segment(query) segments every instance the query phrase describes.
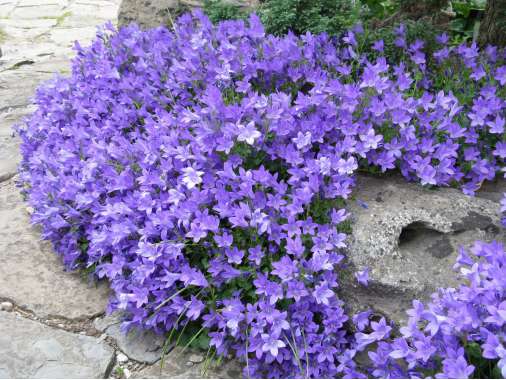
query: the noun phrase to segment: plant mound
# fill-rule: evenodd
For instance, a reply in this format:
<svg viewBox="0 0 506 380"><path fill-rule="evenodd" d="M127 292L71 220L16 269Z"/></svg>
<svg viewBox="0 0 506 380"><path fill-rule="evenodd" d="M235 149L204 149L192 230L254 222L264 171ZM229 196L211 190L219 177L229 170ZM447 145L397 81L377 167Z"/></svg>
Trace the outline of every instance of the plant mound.
<svg viewBox="0 0 506 380"><path fill-rule="evenodd" d="M386 320L369 322L368 312L351 318L337 293L349 225L344 205L354 186L354 174L359 170L379 172L397 168L408 180L424 185L460 186L470 195L499 172L506 157L504 122L506 70L504 53L492 48L480 54L475 46L449 47L444 35L435 54L436 68L428 64L421 41L407 42L401 26L396 42L404 63L391 67L382 53L383 41L375 41L373 49L362 53L361 30L350 31L340 39L311 35L277 37L266 35L257 17L213 25L200 13L181 16L173 31L161 28L141 32L135 25L116 31L107 25L88 49L77 45L70 78L55 78L36 92L37 110L19 130L22 140L21 183L34 211L32 220L42 226L44 238L50 240L69 269L87 268L99 277L109 279L113 292L110 309L125 312L124 328L138 327L168 334L168 341L209 347L210 356L234 355L244 362L246 376L297 377L423 376L433 372L452 377L454 368L471 368L460 350L463 344L455 327L428 328L414 322L399 353ZM492 312L504 321L504 283L500 291L486 294ZM504 248L492 242L494 249L482 245L500 269L504 272ZM371 368L359 368L354 358L357 352L370 348ZM504 323L487 329L502 345ZM367 284L367 267L356 276L363 285ZM505 352L488 355L497 361ZM369 346L380 341L377 351Z"/></svg>

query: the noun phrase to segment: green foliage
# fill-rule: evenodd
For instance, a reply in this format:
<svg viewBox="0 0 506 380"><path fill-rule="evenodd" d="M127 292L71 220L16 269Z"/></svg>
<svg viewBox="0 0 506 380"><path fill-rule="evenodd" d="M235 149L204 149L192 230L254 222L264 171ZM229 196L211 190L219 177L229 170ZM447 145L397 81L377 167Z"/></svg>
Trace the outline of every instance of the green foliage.
<svg viewBox="0 0 506 380"><path fill-rule="evenodd" d="M468 40L472 40L475 35L478 31L479 25L479 15L484 11L486 4L486 0L475 0L455 1L452 1L452 8L456 15L455 19L450 22L449 27L449 31L452 37L452 42L455 44Z"/></svg>
<svg viewBox="0 0 506 380"><path fill-rule="evenodd" d="M359 21L361 3L359 1L343 0L267 0L259 9L260 15L268 33L279 35L284 34L291 31L297 34L303 34L308 31L315 33L325 32L332 35L339 34Z"/></svg>
<svg viewBox="0 0 506 380"><path fill-rule="evenodd" d="M398 9L399 3L394 0L362 0L362 2L367 8L370 17L372 18L383 19L391 15Z"/></svg>
<svg viewBox="0 0 506 380"><path fill-rule="evenodd" d="M396 38L395 30L400 24L393 25L377 29L366 28L364 33L360 38L360 46L371 60L377 53L369 48L376 40L384 40L384 47L385 55L392 64L397 64L402 61L409 62L407 52L403 49L396 47L394 42ZM424 41L424 50L427 54L427 58L430 59L434 51L438 49L436 42L436 36L443 31L423 20L415 21L406 19L403 23L406 29L406 39L408 44L412 43L417 40Z"/></svg>
<svg viewBox="0 0 506 380"><path fill-rule="evenodd" d="M486 0L379 0L265 0L256 11L261 18L267 32L277 35L282 35L291 31L297 34L303 34L309 31L313 33L325 32L331 35L339 35L345 30L358 23L363 23L367 30L372 34L387 36L386 40L391 39L393 25L402 22L408 25L408 32L425 41L430 40L432 35L444 29L449 33L453 44L471 40L476 36L479 26L479 20L486 6ZM223 0L206 0L204 4L204 11L214 23L222 20L246 18L249 13L247 9L228 3ZM434 9L447 9L449 14L455 14L446 23L436 26L430 21ZM376 27L371 21L379 22L380 27Z"/></svg>
<svg viewBox="0 0 506 380"><path fill-rule="evenodd" d="M471 378L480 379L501 379L502 377L501 372L497 365L497 360L492 360L483 358L481 348L479 344L475 342L468 342L465 346L466 357L467 357L469 363L475 366L475 370Z"/></svg>

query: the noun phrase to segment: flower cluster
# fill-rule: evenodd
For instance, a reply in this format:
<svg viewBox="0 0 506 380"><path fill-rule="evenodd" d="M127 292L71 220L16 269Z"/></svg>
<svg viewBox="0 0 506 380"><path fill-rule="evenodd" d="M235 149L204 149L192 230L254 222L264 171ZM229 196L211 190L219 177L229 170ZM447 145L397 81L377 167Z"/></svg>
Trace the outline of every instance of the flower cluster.
<svg viewBox="0 0 506 380"><path fill-rule="evenodd" d="M356 351L389 336L390 328L384 320L368 324L366 314L349 320L343 303L336 295L348 228L345 200L351 195L356 171L399 169L406 178L427 185L461 185L465 192L472 195L484 181L493 179L506 160L504 122L506 70L504 53L491 48L481 55L475 46L448 47L443 35L437 57L446 75L437 77L426 63L422 42L407 43L400 27L397 43L407 52L406 63L391 67L381 52L381 40L373 44L379 56L370 61L359 49L360 30L349 31L340 41L323 35L273 37L265 34L257 17L213 25L199 12L181 17L172 32L164 28L142 31L133 25L117 31L107 25L88 49L77 45L71 78L56 78L37 91L37 110L19 130L22 140L21 182L34 211L32 220L42 226L44 238L50 240L68 268L91 267L98 277L109 279L113 293L109 309L125 312L125 328L138 327L173 333L198 322L202 326L193 337L206 336L216 355L235 355L244 362L246 376L309 377L362 376L354 359ZM346 325L354 322L374 330L358 340ZM356 275L366 285L366 272Z"/></svg>
<svg viewBox="0 0 506 380"><path fill-rule="evenodd" d="M461 248L455 268L460 271L464 284L457 289L442 289L432 296L433 300L426 306L418 301L413 301L413 309L408 310L409 322L400 329L401 337L391 337L391 328L384 323L366 322L359 326L360 331L356 335L357 349L371 346L374 341L378 346L368 353L371 363L371 373L374 377L389 378L418 378L435 375L436 378L468 378L477 370L479 365L489 365L488 361L475 359L489 359L491 364L497 362L498 378L506 378L506 252L503 245L497 242L487 243L476 241L472 250L472 255ZM365 329L373 332L364 333Z"/></svg>

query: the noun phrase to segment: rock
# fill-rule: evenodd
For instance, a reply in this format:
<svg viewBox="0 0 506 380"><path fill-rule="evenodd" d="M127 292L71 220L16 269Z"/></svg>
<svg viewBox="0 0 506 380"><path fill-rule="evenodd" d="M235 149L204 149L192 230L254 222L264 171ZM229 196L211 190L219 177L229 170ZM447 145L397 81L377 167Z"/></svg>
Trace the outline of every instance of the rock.
<svg viewBox="0 0 506 380"><path fill-rule="evenodd" d="M164 337L157 335L151 331L145 331L133 330L128 332L128 334L121 330L121 317L118 313L101 318L94 321L95 328L103 332L115 340L119 348L131 359L141 362L152 364L159 360L162 355L163 346L165 341Z"/></svg>
<svg viewBox="0 0 506 380"><path fill-rule="evenodd" d="M118 363L124 363L128 361L128 357L122 353L118 353L116 359Z"/></svg>
<svg viewBox="0 0 506 380"><path fill-rule="evenodd" d="M458 246L463 245L469 247L478 239L488 241L495 239L506 242L506 235L500 224L498 213L499 204L491 200L467 196L457 189L441 188L430 190L416 184L408 183L397 175L383 178L360 176L357 181L354 194L356 201L350 201L348 207L351 213L353 231L349 243L348 262L349 268L342 282L342 295L354 312L370 308L398 323L404 322L407 318L405 311L411 307L413 299L428 300L431 293L440 287L458 286L457 274L451 269L456 261ZM353 276L354 271L366 269L370 269L369 287L360 286Z"/></svg>
<svg viewBox="0 0 506 380"><path fill-rule="evenodd" d="M204 359L203 355L195 353L191 353L188 357L188 360L193 363L200 363L204 361Z"/></svg>
<svg viewBox="0 0 506 380"><path fill-rule="evenodd" d="M51 247L49 243L41 240L39 230L31 226L24 202L14 179L0 183L0 298L12 300L16 305L32 311L39 317L43 318L52 316L73 319L83 319L92 317L104 312L108 299L108 285L104 282L95 284L85 279L81 274L65 272L60 260Z"/></svg>
<svg viewBox="0 0 506 380"><path fill-rule="evenodd" d="M189 357L195 354L202 357L202 353L190 350L183 351L182 347L177 347L165 356L163 365L159 362L145 368L138 372L133 374L132 378L165 378L184 379L207 378L240 378L242 371L241 365L237 361L225 359L218 363L206 363L205 361L199 364L193 364ZM186 365L190 363L193 365Z"/></svg>
<svg viewBox="0 0 506 380"><path fill-rule="evenodd" d="M42 0L29 5L23 5L16 7L12 13L10 14L10 18L15 19L28 19L51 18L55 18L59 16L62 10L62 6L56 2L49 3Z"/></svg>
<svg viewBox="0 0 506 380"><path fill-rule="evenodd" d="M176 16L183 11L204 6L204 0L122 0L118 15L118 22L120 26L126 25L134 22L144 28L152 28L161 25L169 25L171 16L174 21ZM253 8L258 4L258 0L226 0L224 2L245 8Z"/></svg>
<svg viewBox="0 0 506 380"><path fill-rule="evenodd" d="M41 324L21 317L11 313L0 312L0 378L103 378L107 377L114 362L114 352L112 348L92 337L77 335Z"/></svg>
<svg viewBox="0 0 506 380"><path fill-rule="evenodd" d="M492 181L485 182L480 189L476 194L477 197L488 199L493 201L499 203L503 197L503 195L506 191L506 179L502 176L498 176Z"/></svg>
<svg viewBox="0 0 506 380"><path fill-rule="evenodd" d="M10 302L1 302L0 305L0 311L4 311L9 312L13 310L13 304Z"/></svg>
<svg viewBox="0 0 506 380"><path fill-rule="evenodd" d="M140 1L136 0L123 0L120 6L118 16L118 23L120 26L129 24L133 22L144 28L149 28L167 24L169 20L168 13L170 11L174 19L174 12L179 6L179 0L144 0Z"/></svg>

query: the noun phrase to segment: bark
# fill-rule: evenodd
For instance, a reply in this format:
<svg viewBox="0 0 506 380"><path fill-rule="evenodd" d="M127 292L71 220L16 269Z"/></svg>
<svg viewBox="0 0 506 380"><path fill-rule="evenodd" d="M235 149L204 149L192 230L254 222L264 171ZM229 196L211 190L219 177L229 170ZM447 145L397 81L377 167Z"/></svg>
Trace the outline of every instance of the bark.
<svg viewBox="0 0 506 380"><path fill-rule="evenodd" d="M488 0L484 16L481 22L478 41L481 46L485 46L488 44L499 46L506 46L506 0Z"/></svg>

